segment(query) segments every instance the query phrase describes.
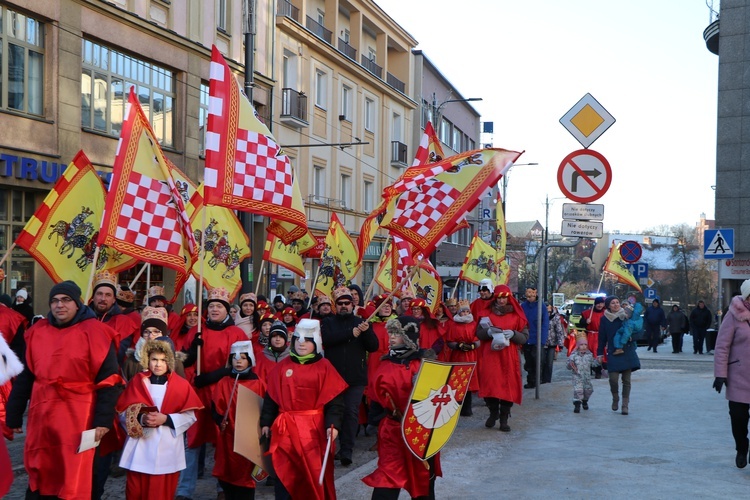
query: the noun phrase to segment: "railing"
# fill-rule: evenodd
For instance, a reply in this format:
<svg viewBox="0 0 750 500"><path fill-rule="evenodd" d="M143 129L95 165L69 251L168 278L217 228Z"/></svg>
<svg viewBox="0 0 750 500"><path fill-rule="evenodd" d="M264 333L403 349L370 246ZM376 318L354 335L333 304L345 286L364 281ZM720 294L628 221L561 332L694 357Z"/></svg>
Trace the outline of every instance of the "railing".
<svg viewBox="0 0 750 500"><path fill-rule="evenodd" d="M299 9L292 4L287 0L278 0L277 15L288 17L292 19L297 22L299 22Z"/></svg>
<svg viewBox="0 0 750 500"><path fill-rule="evenodd" d="M338 50L346 56L352 60L356 61L356 56L357 50L344 40L340 38L338 40Z"/></svg>
<svg viewBox="0 0 750 500"><path fill-rule="evenodd" d="M405 94L405 83L401 81L393 75L387 71L386 76L386 80L387 84L403 94Z"/></svg>
<svg viewBox="0 0 750 500"><path fill-rule="evenodd" d="M281 117L290 117L298 119L307 123L306 112L307 114L307 96L291 88L283 88L281 96Z"/></svg>
<svg viewBox="0 0 750 500"><path fill-rule="evenodd" d="M329 44L332 44L332 32L319 23L307 15L306 22L306 28L312 32L318 37L325 41Z"/></svg>
<svg viewBox="0 0 750 500"><path fill-rule="evenodd" d="M374 60L369 59L363 55L361 57L361 65L367 70L371 73L378 77L382 79L382 74L383 68L377 65Z"/></svg>
<svg viewBox="0 0 750 500"><path fill-rule="evenodd" d="M402 143L398 141L391 141L391 165L396 164L402 166L407 166L407 145Z"/></svg>

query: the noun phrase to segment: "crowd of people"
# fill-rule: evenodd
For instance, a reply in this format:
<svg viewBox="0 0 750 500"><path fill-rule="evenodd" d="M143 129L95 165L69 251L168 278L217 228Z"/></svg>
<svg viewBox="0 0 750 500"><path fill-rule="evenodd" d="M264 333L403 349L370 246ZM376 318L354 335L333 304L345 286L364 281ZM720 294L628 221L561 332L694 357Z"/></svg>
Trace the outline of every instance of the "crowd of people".
<svg viewBox="0 0 750 500"><path fill-rule="evenodd" d="M536 289L529 287L520 303L508 287L482 280L474 302L447 298L433 311L424 300L405 290L396 296L380 295L365 303L363 291L356 285L334 289L331 297L313 297L294 286L269 302L265 296L245 292L234 306L227 290L211 289L200 316L197 304L186 304L179 314L172 310L161 287L150 287L143 309L135 309L136 295L107 271L96 274L91 302L83 304L81 290L72 282L58 283L49 294L49 313L31 327L28 317L8 306L0 306L0 327L9 350L23 362L23 371L14 379L1 419L6 438L25 431L24 465L28 473L27 498L100 498L110 473L126 473L126 498L193 498L206 451L214 453L213 475L222 499L254 498L255 484L264 480L273 485L276 498L335 498L334 461L343 467L352 466L358 430L377 434L377 469L362 479L377 499L397 498L403 488L413 498L434 498L435 479L442 474L439 453L424 462L408 451L401 435L401 424L422 359L478 363L459 415L472 417L472 394L484 400L488 413L484 426L510 432L511 408L522 403L524 390L551 382L554 359L568 347L565 366L572 372L574 412L586 411L593 392L592 378L600 378L606 366L612 397L612 410L628 415L632 372L641 368L635 345L644 326L649 331L649 310L662 308L652 304L641 319L639 306L631 296L622 305L617 297L597 298L572 334L558 308L539 302ZM260 434L256 437L273 465L267 469L235 451L239 386L257 395ZM735 436L746 435L738 440L738 467L748 457L747 428L750 404L731 371L717 371L717 385L727 385ZM711 314L702 302L686 321L693 331L710 327ZM85 431L100 445L79 453ZM726 337L720 337L716 356L727 351ZM662 313L659 329L668 327L670 319ZM728 313L741 319L740 304ZM694 344L695 353L702 352L702 342Z"/></svg>

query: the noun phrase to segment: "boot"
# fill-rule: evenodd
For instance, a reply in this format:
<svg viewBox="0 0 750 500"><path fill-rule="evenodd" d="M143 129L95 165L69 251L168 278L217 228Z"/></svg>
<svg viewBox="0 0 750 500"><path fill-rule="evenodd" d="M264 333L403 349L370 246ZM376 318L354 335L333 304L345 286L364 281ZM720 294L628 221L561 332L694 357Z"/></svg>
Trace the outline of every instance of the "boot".
<svg viewBox="0 0 750 500"><path fill-rule="evenodd" d="M460 416L473 416L472 405L472 392L467 391L465 395L460 414Z"/></svg>
<svg viewBox="0 0 750 500"><path fill-rule="evenodd" d="M574 413L580 413L581 409L581 402L579 401L574 401Z"/></svg>
<svg viewBox="0 0 750 500"><path fill-rule="evenodd" d="M499 412L498 408L499 406L499 402L496 401L492 402L488 402L487 405L490 411L490 414L488 418L485 423L486 428L492 428L495 424L499 417Z"/></svg>
<svg viewBox="0 0 750 500"><path fill-rule="evenodd" d="M623 398L622 402L622 406L621 411L622 415L628 415L628 407L629 399L627 398Z"/></svg>
<svg viewBox="0 0 750 500"><path fill-rule="evenodd" d="M588 410L589 408L588 404L588 400L587 399L583 399L582 402L582 407L584 410Z"/></svg>
<svg viewBox="0 0 750 500"><path fill-rule="evenodd" d="M612 396L613 397L612 402L612 411L617 411L618 409L619 400L619 396L617 393L613 393Z"/></svg>
<svg viewBox="0 0 750 500"><path fill-rule="evenodd" d="M500 431L506 432L510 432L511 429L508 424L508 419L510 416L510 407L500 407Z"/></svg>

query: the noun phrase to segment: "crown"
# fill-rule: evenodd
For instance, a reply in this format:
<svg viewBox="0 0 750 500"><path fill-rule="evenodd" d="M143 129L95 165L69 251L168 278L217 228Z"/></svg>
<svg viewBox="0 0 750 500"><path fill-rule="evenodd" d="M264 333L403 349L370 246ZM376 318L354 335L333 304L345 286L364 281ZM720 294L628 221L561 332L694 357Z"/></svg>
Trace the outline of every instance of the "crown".
<svg viewBox="0 0 750 500"><path fill-rule="evenodd" d="M239 299L240 306L241 305L246 301L251 301L257 305L258 301L257 302L257 297L255 293L249 292L251 293L242 294Z"/></svg>
<svg viewBox="0 0 750 500"><path fill-rule="evenodd" d="M208 301L215 300L225 302L226 304L230 304L231 300L229 293L225 288L221 287L217 287L212 289L208 292Z"/></svg>
<svg viewBox="0 0 750 500"><path fill-rule="evenodd" d="M458 302L459 310L459 311L464 309L469 310L470 310L470 302L467 300L463 299Z"/></svg>
<svg viewBox="0 0 750 500"><path fill-rule="evenodd" d="M156 297L161 297L165 298L164 289L164 287L160 286L153 286L148 289L148 298L150 299Z"/></svg>
<svg viewBox="0 0 750 500"><path fill-rule="evenodd" d="M337 288L333 291L333 299L335 303L337 301L341 298L348 297L346 298L352 299L352 294L350 289L346 287L342 286Z"/></svg>
<svg viewBox="0 0 750 500"><path fill-rule="evenodd" d="M143 309L141 316L142 323L146 321L146 320L153 319L161 321L165 323L165 326L168 321L168 313L166 309L162 307L152 307L148 306Z"/></svg>
<svg viewBox="0 0 750 500"><path fill-rule="evenodd" d="M118 275L107 270L103 270L95 274L93 284L95 288L101 285L109 285L116 289L117 289L118 279Z"/></svg>
<svg viewBox="0 0 750 500"><path fill-rule="evenodd" d="M122 287L118 287L116 294L117 299L127 303L135 303L135 295L133 291L129 289L123 289Z"/></svg>

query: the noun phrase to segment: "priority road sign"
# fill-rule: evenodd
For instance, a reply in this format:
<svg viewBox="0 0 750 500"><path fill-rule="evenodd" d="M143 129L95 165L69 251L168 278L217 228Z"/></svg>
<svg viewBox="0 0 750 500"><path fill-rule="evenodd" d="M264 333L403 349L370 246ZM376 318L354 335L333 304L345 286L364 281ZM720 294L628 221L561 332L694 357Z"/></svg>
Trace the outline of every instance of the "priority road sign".
<svg viewBox="0 0 750 500"><path fill-rule="evenodd" d="M612 171L609 163L604 156L593 150L584 149L575 151L566 156L561 163L558 170L558 185L565 196L580 203L588 203L599 199L607 192L612 180Z"/></svg>
<svg viewBox="0 0 750 500"><path fill-rule="evenodd" d="M594 142L612 125L616 122L614 118L590 93L588 93L577 103L560 119L560 123L565 127L584 148L588 148Z"/></svg>
<svg viewBox="0 0 750 500"><path fill-rule="evenodd" d="M734 229L730 228L723 228L721 229L704 230L704 259L730 259L734 258L733 244L734 238Z"/></svg>

